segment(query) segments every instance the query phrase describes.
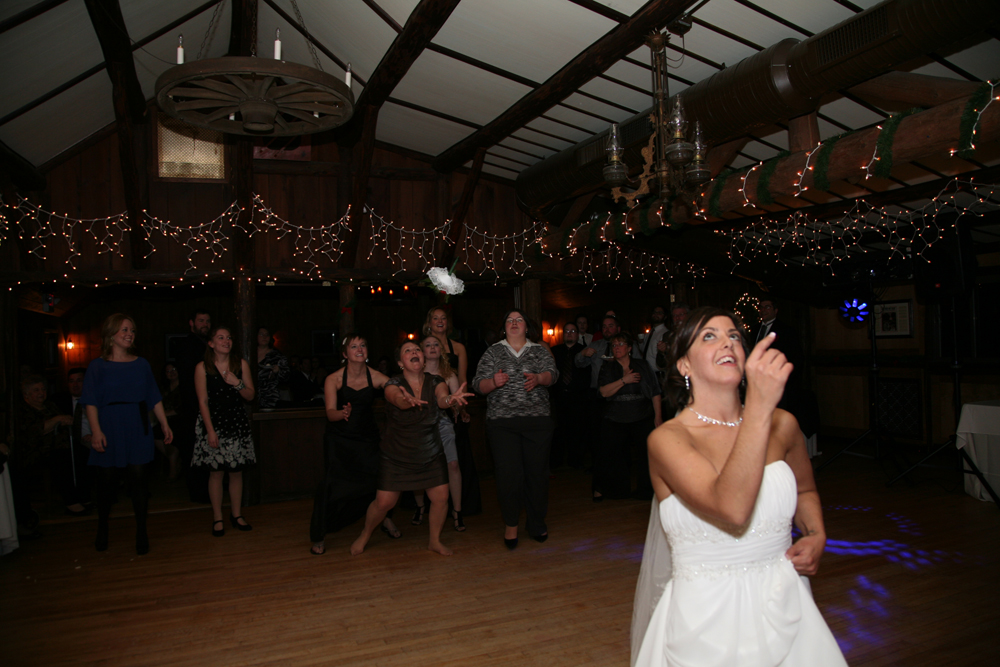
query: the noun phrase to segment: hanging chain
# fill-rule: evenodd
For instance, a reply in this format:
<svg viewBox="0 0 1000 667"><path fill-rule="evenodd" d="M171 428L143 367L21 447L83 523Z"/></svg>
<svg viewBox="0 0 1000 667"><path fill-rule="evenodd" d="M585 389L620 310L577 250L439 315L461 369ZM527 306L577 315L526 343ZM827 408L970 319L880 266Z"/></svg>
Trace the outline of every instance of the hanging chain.
<svg viewBox="0 0 1000 667"><path fill-rule="evenodd" d="M251 52L251 57L256 57L256 48L258 35L257 34L257 18L259 7L257 0L248 0L253 3L252 18Z"/></svg>
<svg viewBox="0 0 1000 667"><path fill-rule="evenodd" d="M218 26L222 8L226 5L226 0L220 0L216 5L209 25L195 59L199 60L206 56L213 40L216 30Z"/></svg>
<svg viewBox="0 0 1000 667"><path fill-rule="evenodd" d="M308 31L305 26L303 19L296 0L290 0L298 22L305 34L306 42L312 56L314 64L319 71L324 71Z"/></svg>

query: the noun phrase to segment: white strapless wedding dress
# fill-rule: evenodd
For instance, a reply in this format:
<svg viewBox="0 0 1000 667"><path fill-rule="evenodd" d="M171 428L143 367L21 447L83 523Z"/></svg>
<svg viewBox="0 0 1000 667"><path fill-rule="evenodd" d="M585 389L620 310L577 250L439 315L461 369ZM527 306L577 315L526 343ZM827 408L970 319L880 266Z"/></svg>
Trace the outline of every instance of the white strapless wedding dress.
<svg viewBox="0 0 1000 667"><path fill-rule="evenodd" d="M805 578L799 576L785 554L791 543L791 522L796 508L797 488L794 473L783 460L766 465L754 512L746 532L736 536L695 515L675 494L659 503L659 519L666 534L672 560L672 575L668 581L661 576L662 596L652 595L653 610L646 628L633 629L633 642L641 638L633 663L640 667L830 667L847 665L843 655L813 600ZM656 587L641 575L640 582Z"/></svg>

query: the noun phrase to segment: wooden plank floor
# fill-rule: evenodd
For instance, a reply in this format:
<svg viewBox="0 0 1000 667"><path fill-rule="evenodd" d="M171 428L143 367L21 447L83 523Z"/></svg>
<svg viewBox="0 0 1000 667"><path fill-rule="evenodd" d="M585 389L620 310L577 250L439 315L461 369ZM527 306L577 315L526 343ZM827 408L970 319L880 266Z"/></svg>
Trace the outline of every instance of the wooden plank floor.
<svg viewBox="0 0 1000 667"><path fill-rule="evenodd" d="M296 501L247 508L246 515L256 528L248 534L229 529L223 539L211 538L209 509L163 512L150 517L151 553L141 558L134 555L132 518L112 519L110 550L99 554L92 549L94 519L46 523L45 537L0 560L0 654L3 666L71 664L132 665L336 665L341 666L628 665L631 604L650 505L636 501L589 501L589 475L563 469L552 482L549 541L542 545L524 538L515 552L505 550L491 480L483 480L484 514L469 519L465 535L446 528L445 541L456 553L448 559L425 551L427 526L409 526L409 513L399 513L405 538L393 541L377 532L365 554L352 559L347 550L358 526L330 536L325 557L310 556L306 537L312 503ZM820 574L812 582L814 595L852 665L988 665L1000 655L1000 510L962 494L956 477L920 470L914 483L885 488L883 475L873 462L845 455L819 477L830 541ZM153 508L172 504L161 497L152 499Z"/></svg>

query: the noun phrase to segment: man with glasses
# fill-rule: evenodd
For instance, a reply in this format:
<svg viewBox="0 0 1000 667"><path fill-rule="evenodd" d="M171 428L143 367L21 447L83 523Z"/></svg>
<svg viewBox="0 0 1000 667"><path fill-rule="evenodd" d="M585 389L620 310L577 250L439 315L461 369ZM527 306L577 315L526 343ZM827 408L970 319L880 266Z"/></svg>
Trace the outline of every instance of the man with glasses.
<svg viewBox="0 0 1000 667"><path fill-rule="evenodd" d="M563 344L552 347L551 351L556 361L556 366L559 371L559 380L550 387L552 394L558 428L555 432L550 462L553 470L566 462L573 468L582 468L584 463L585 437L584 429L586 415L590 377L587 369L576 367L575 356L586 347L580 342L577 325L573 322L566 322L563 331Z"/></svg>

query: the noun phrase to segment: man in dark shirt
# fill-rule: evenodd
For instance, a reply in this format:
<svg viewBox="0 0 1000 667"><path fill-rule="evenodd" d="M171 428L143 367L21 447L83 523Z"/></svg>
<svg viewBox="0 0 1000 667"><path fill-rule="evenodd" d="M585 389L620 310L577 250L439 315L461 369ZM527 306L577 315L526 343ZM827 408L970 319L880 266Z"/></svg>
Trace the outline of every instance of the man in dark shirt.
<svg viewBox="0 0 1000 667"><path fill-rule="evenodd" d="M585 346L579 342L577 325L573 322L566 322L563 331L563 344L554 346L551 351L555 359L559 375L557 382L550 386L558 428L553 439L551 458L551 468L556 469L566 461L572 468L583 468L586 445L584 431L590 378L589 368L580 368L575 365L575 357Z"/></svg>
<svg viewBox="0 0 1000 667"><path fill-rule="evenodd" d="M762 299L757 309L762 322L750 344L751 349L758 342L770 333L775 333L776 337L771 347L782 352L794 367L791 375L786 383L783 395L778 407L792 413L801 422L802 416L800 406L802 368L804 361L804 357L798 334L795 327L778 320L778 302L770 297Z"/></svg>
<svg viewBox="0 0 1000 667"><path fill-rule="evenodd" d="M78 507L74 505L66 510L71 515L83 515L90 506L90 472L87 465L90 450L91 430L83 405L78 402L82 394L84 377L86 369L82 367L70 368L67 374L67 383L68 391L58 393L53 396L53 401L62 414L73 416L73 422L70 428L70 448L63 462L68 468L70 474L66 477L71 481L77 499L82 505Z"/></svg>
<svg viewBox="0 0 1000 667"><path fill-rule="evenodd" d="M174 443L180 454L181 465L189 468L193 452L195 436L195 426L199 410L198 402L194 384L194 371L198 363L204 360L208 336L211 326L211 314L206 310L196 310L189 321L190 333L183 340L179 347L175 361L179 380L178 390L180 398L178 407L177 424L174 434ZM208 480L208 472L188 469L187 484L192 502L209 502L207 486Z"/></svg>

